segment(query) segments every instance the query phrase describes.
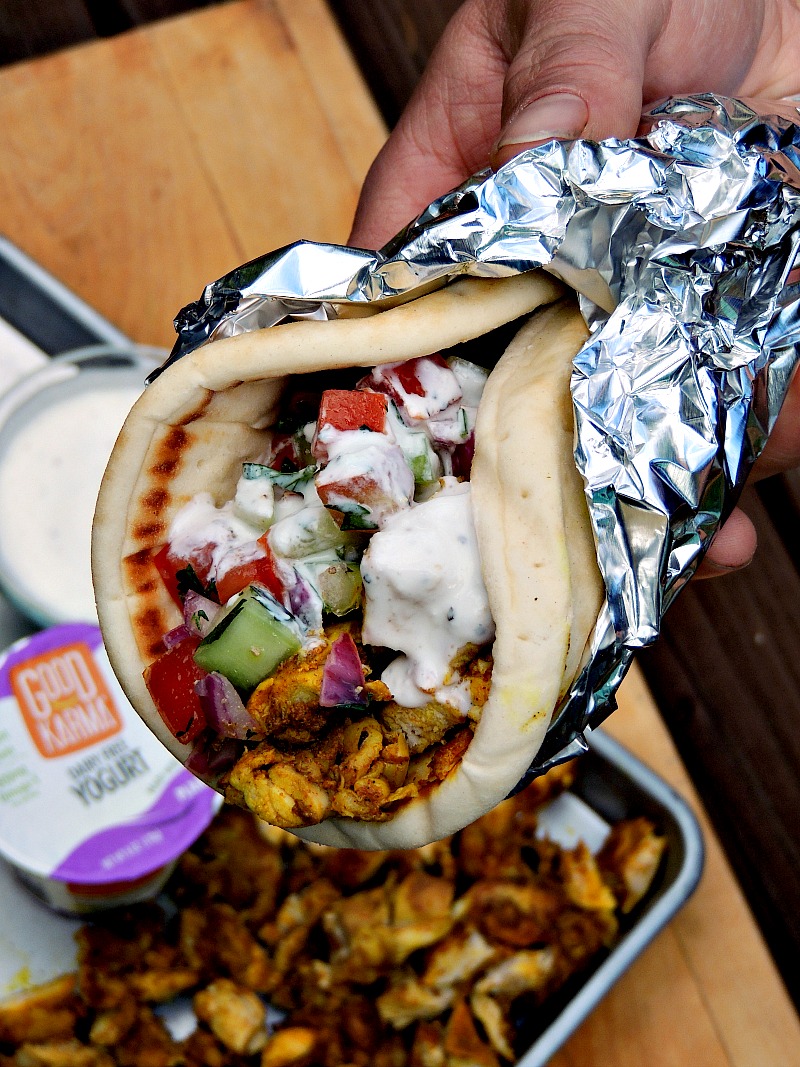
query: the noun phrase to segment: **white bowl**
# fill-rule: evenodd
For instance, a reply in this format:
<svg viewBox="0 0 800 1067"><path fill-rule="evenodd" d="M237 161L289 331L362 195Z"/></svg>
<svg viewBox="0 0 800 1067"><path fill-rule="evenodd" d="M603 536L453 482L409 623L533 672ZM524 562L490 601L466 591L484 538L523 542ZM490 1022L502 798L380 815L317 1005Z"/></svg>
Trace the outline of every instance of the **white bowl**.
<svg viewBox="0 0 800 1067"><path fill-rule="evenodd" d="M147 375L166 358L166 351L132 344L128 346L96 345L55 356L47 365L20 380L0 398L0 586L16 607L41 627L68 621L96 622L90 570L91 523L102 474L126 414L143 389Z"/></svg>

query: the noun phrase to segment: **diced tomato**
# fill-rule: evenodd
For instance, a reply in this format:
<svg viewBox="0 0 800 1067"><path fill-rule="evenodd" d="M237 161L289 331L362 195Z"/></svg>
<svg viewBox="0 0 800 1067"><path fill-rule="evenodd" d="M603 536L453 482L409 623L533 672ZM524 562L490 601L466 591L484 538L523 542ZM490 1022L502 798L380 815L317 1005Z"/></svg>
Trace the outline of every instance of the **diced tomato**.
<svg viewBox="0 0 800 1067"><path fill-rule="evenodd" d="M359 389L370 389L386 393L394 399L400 409L412 419L428 418L447 408L461 398L461 388L455 375L444 359L439 354L417 357L403 362L376 366L368 375L359 382Z"/></svg>
<svg viewBox="0 0 800 1067"><path fill-rule="evenodd" d="M206 718L193 685L207 674L195 663L193 655L200 642L199 638L188 638L163 653L144 670L144 679L154 703L164 723L180 743L188 744L198 736L207 725Z"/></svg>
<svg viewBox="0 0 800 1067"><path fill-rule="evenodd" d="M354 430L363 428L379 433L384 431L386 418L387 406L386 396L380 393L358 390L345 390L331 389L323 392L317 423L317 433L326 424L337 430Z"/></svg>
<svg viewBox="0 0 800 1067"><path fill-rule="evenodd" d="M401 450L386 439L380 439L387 442L381 448L371 445L343 458L337 456L317 476L315 484L319 498L326 507L350 516L350 524L344 528L372 528L379 525L383 517L409 505L413 499L414 487L413 475ZM353 523L353 516L361 514L365 510L370 514L361 516L364 522Z"/></svg>
<svg viewBox="0 0 800 1067"><path fill-rule="evenodd" d="M442 357L437 354L429 356L415 358L403 362L394 368L394 373L400 386L408 395L425 396L425 389L419 377L420 364L423 360L427 363L433 364L449 371L448 366Z"/></svg>
<svg viewBox="0 0 800 1067"><path fill-rule="evenodd" d="M383 393L360 390L347 390L331 389L323 391L312 448L313 457L319 462L327 462L328 458L327 442L320 436L323 430L329 427L337 431L369 430L381 434L385 429L388 404L387 398Z"/></svg>
<svg viewBox="0 0 800 1067"><path fill-rule="evenodd" d="M182 608L183 601L179 592L177 576L179 572L191 567L202 585L207 585L209 580L212 557L212 545L205 546L189 559L172 554L170 544L164 544L153 557L153 562L158 570L166 588L177 605Z"/></svg>
<svg viewBox="0 0 800 1067"><path fill-rule="evenodd" d="M170 595L178 606L182 608L182 601L178 592L177 579L176 575L177 569L169 557L169 544L164 544L153 557L153 562L158 570L166 588Z"/></svg>
<svg viewBox="0 0 800 1067"><path fill-rule="evenodd" d="M297 470L300 464L296 446L296 441L293 434L274 432L272 438L268 466L277 471L284 472Z"/></svg>
<svg viewBox="0 0 800 1067"><path fill-rule="evenodd" d="M254 581L265 586L277 600L282 601L284 589L276 570L273 556L267 540L267 533L257 540L264 550L264 555L236 566L225 572L217 580L216 585L220 603L224 603Z"/></svg>

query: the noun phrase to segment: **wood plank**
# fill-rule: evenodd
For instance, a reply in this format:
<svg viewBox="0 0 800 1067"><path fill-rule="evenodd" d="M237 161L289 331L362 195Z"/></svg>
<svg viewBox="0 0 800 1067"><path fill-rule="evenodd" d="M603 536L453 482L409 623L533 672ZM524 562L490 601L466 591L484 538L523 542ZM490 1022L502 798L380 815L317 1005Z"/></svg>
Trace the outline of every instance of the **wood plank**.
<svg viewBox="0 0 800 1067"><path fill-rule="evenodd" d="M364 79L355 64L349 47L334 21L328 4L321 0L307 0L303 4L292 0L275 0L308 77L357 190L361 187L369 167L385 140L387 129L373 96L368 92ZM319 62L320 54L325 56L325 64Z"/></svg>
<svg viewBox="0 0 800 1067"><path fill-rule="evenodd" d="M3 0L0 22L0 63L7 64L43 54L96 36L95 28L84 3L79 0L72 3L54 4L45 0Z"/></svg>
<svg viewBox="0 0 800 1067"><path fill-rule="evenodd" d="M548 1067L665 1067L687 1067L692 1064L707 1067L729 1067L733 1063L705 1003L703 990L687 964L678 938L672 928L667 928L633 965L575 1034L550 1062Z"/></svg>
<svg viewBox="0 0 800 1067"><path fill-rule="evenodd" d="M173 315L189 295L198 296L198 279L217 276L240 258L237 244L202 169L196 165L195 147L148 38L134 33L72 49L25 65L0 71L0 124L4 131L4 150L0 158L0 194L4 207L4 231L9 237L137 341L171 346Z"/></svg>
<svg viewBox="0 0 800 1067"><path fill-rule="evenodd" d="M723 845L796 1003L800 997L800 886L797 873L800 866L797 814L800 803L800 661L797 654L797 636L800 631L800 576L791 559L791 545L781 538L755 491L747 492L747 507L758 528L760 545L754 563L746 570L712 582L693 582L665 617L662 638L640 658L679 750L718 830Z"/></svg>
<svg viewBox="0 0 800 1067"><path fill-rule="evenodd" d="M369 87L389 125L393 126L411 95L444 28L463 0L373 0L367 5L361 0L330 0L331 9L344 30Z"/></svg>
<svg viewBox="0 0 800 1067"><path fill-rule="evenodd" d="M692 804L702 826L706 845L706 860L703 878L695 894L669 927L701 993L703 1005L725 1047L730 1063L736 1067L800 1063L800 1024L788 994L776 974L774 965L707 817L656 708L640 670L634 666L620 691L619 707L603 728L647 763ZM697 1024L681 1014L681 1029ZM670 983L661 986L667 997L673 997ZM663 1039L675 1042L677 1036L664 1032ZM647 953L660 946L657 940ZM585 1025L595 1026L594 1016Z"/></svg>
<svg viewBox="0 0 800 1067"><path fill-rule="evenodd" d="M323 106L294 39L277 5L266 0L254 3L234 3L156 24L141 33L157 49L191 141L194 165L201 169L237 242L237 254L227 263L226 268L302 237L322 241L341 241L346 238L360 186L331 127L328 109ZM185 300L198 298L201 289L195 284ZM329 90L335 99L337 84L333 79ZM201 216L194 223L202 227Z"/></svg>

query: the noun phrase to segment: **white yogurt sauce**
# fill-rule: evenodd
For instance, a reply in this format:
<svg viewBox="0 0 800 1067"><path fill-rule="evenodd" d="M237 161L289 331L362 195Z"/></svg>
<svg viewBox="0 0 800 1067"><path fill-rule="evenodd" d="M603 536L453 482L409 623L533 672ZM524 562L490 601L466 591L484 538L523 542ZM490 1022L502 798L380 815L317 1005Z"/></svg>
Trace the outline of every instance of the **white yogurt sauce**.
<svg viewBox="0 0 800 1067"><path fill-rule="evenodd" d="M104 370L80 373L42 391L12 414L3 429L0 447L0 559L10 594L38 621L96 621L90 563L91 530L94 510L102 476L120 428L142 388L142 372L117 373Z"/></svg>
<svg viewBox="0 0 800 1067"><path fill-rule="evenodd" d="M190 559L201 554L201 550L208 549L211 560L210 577L218 580L229 570L264 555L263 547L257 542L261 531L240 517L234 499L220 507L216 507L210 493L199 493L179 510L172 522L168 537L172 553L182 559Z"/></svg>
<svg viewBox="0 0 800 1067"><path fill-rule="evenodd" d="M366 508L371 525L382 526L389 515L409 506L413 499L415 483L412 472L400 447L392 442L386 434L362 430L340 431L326 428L320 436L327 444L329 463L314 477L317 490L321 490L326 504L346 512L351 511L357 498L360 509Z"/></svg>
<svg viewBox="0 0 800 1067"><path fill-rule="evenodd" d="M426 501L389 517L372 539L362 561L365 600L363 638L366 643L397 650L405 655L392 663L383 678L399 703L419 706L419 690L433 694L449 682L450 664L457 652L467 644L484 645L493 639L494 628L482 575L472 515L469 483L462 483L445 490Z"/></svg>

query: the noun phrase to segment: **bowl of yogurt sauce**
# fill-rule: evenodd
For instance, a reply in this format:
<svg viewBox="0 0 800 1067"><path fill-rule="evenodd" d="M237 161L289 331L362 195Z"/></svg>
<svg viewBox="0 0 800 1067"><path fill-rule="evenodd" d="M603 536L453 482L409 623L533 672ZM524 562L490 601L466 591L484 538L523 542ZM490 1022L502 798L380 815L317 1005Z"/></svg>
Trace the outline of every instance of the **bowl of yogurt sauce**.
<svg viewBox="0 0 800 1067"><path fill-rule="evenodd" d="M91 525L102 476L116 438L130 409L143 390L146 376L167 357L165 350L132 344L124 347L96 345L56 356L45 366L22 379L0 397L0 588L18 609L40 627L70 621L96 623L90 561Z"/></svg>

